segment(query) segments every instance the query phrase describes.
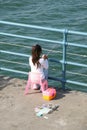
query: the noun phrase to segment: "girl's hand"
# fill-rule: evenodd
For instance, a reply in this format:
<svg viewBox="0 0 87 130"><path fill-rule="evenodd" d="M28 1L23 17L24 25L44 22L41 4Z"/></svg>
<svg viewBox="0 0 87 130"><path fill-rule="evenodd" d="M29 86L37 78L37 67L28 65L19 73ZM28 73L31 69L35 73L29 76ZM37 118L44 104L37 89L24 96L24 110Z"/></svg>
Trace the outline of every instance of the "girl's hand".
<svg viewBox="0 0 87 130"><path fill-rule="evenodd" d="M48 56L44 54L43 56L42 54L42 58L45 59L43 60L48 59Z"/></svg>

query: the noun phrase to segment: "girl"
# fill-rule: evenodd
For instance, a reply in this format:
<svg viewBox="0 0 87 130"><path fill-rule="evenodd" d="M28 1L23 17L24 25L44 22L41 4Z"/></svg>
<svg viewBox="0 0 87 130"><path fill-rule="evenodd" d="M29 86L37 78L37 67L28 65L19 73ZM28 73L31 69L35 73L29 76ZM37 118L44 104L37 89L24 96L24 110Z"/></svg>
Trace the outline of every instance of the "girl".
<svg viewBox="0 0 87 130"><path fill-rule="evenodd" d="M36 44L35 46L32 46L32 53L31 51L32 55L33 56L30 56L29 60L29 64L31 68L31 72L36 72L41 74L41 76L42 80L47 79L48 79L48 66L49 68L48 61L48 57L45 55L44 55L41 57L40 58L42 51L42 49L40 45ZM34 84L33 89L38 89L38 85Z"/></svg>

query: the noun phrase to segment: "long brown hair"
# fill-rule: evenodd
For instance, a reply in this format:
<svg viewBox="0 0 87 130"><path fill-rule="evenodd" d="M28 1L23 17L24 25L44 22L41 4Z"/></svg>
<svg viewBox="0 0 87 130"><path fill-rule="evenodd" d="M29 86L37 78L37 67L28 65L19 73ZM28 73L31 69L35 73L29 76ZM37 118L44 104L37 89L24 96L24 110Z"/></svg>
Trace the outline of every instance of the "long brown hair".
<svg viewBox="0 0 87 130"><path fill-rule="evenodd" d="M42 53L42 49L40 45L36 44L35 46L32 46L32 61L34 65L37 64L37 69L40 65L39 61L40 57L41 53Z"/></svg>

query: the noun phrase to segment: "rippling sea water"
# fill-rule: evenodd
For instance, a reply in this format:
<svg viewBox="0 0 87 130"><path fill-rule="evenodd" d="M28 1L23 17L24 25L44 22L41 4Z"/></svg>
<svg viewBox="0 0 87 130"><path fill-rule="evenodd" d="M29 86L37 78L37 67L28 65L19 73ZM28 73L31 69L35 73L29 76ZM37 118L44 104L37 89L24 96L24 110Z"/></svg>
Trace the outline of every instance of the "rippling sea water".
<svg viewBox="0 0 87 130"><path fill-rule="evenodd" d="M67 28L71 30L86 31L87 31L87 1L85 0L52 0L31 0L33 1L25 0L5 0L0 0L0 18L1 20L10 21L25 23L38 25L45 26L60 28Z"/></svg>
<svg viewBox="0 0 87 130"><path fill-rule="evenodd" d="M12 22L22 23L26 24L37 25L45 27L48 27L61 29L65 29L65 28L70 30L77 31L87 32L87 0L31 0L33 1L27 0L0 0L0 20ZM36 44L36 42L35 41L22 39L5 37L4 36L0 36L0 42L4 42L4 44L0 44L1 49L14 51L15 52L19 52L29 54L30 52L30 48L23 46L32 46L32 44ZM22 35L33 36L42 38L45 37L49 39L61 39L61 38L57 33L43 32L40 30L37 31L33 29L27 29L19 27L6 26L0 25L0 31L4 32L8 32L17 34ZM71 49L71 47L67 49L71 52L78 53L78 56L67 56L67 59L71 60L75 62L77 61L77 58L81 64L83 59L84 64L85 63L87 63L87 57L85 58L79 56L80 54L87 55L87 50L85 49L79 48L77 49L72 47ZM59 65L50 64L51 68L50 68L49 72L51 75L58 76L58 74L59 72L59 76L61 76L61 72L59 70L61 70L61 66ZM78 69L79 68L68 67L68 69L73 71L82 73L87 74L87 70L86 68L82 68ZM84 44L83 43L87 45L87 38L78 37L74 37L74 41L79 43L82 44ZM76 77L75 77L71 75L67 76L71 79L74 79L79 81L86 82L86 79L87 77L84 78L77 75ZM17 69L25 71L28 71L28 66L23 66L11 65L13 69ZM48 55L51 58L59 58L57 59L61 60L61 53L53 53ZM53 46L53 45L49 43L45 44L46 43L37 42L42 45L43 48L47 49L51 49ZM20 60L16 58L18 57L8 55L6 58L7 59L19 61ZM20 58L23 63L24 61L27 65L28 64L28 60L29 59L21 57L23 58ZM59 46L58 46L54 49L57 50L62 51L61 47ZM8 45L5 43L11 43L12 45ZM26 78L26 77L22 75L22 78ZM70 40L73 41L73 40L72 36ZM3 66L5 66L5 63L3 63ZM45 50L44 53L47 53ZM15 46L11 46L13 45L17 45ZM7 66L9 67L9 63ZM58 73L55 72L59 71Z"/></svg>

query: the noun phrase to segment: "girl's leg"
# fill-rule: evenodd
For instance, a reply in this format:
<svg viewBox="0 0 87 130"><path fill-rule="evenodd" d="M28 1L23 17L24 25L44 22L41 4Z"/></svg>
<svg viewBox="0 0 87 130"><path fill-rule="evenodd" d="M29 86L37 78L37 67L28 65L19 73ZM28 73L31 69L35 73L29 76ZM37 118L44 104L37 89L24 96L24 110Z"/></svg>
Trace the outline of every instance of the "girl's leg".
<svg viewBox="0 0 87 130"><path fill-rule="evenodd" d="M40 85L36 84L35 85L34 83L32 88L35 90L36 90L40 89Z"/></svg>
<svg viewBox="0 0 87 130"><path fill-rule="evenodd" d="M44 69L43 71L45 76L45 79L48 80L48 69Z"/></svg>

